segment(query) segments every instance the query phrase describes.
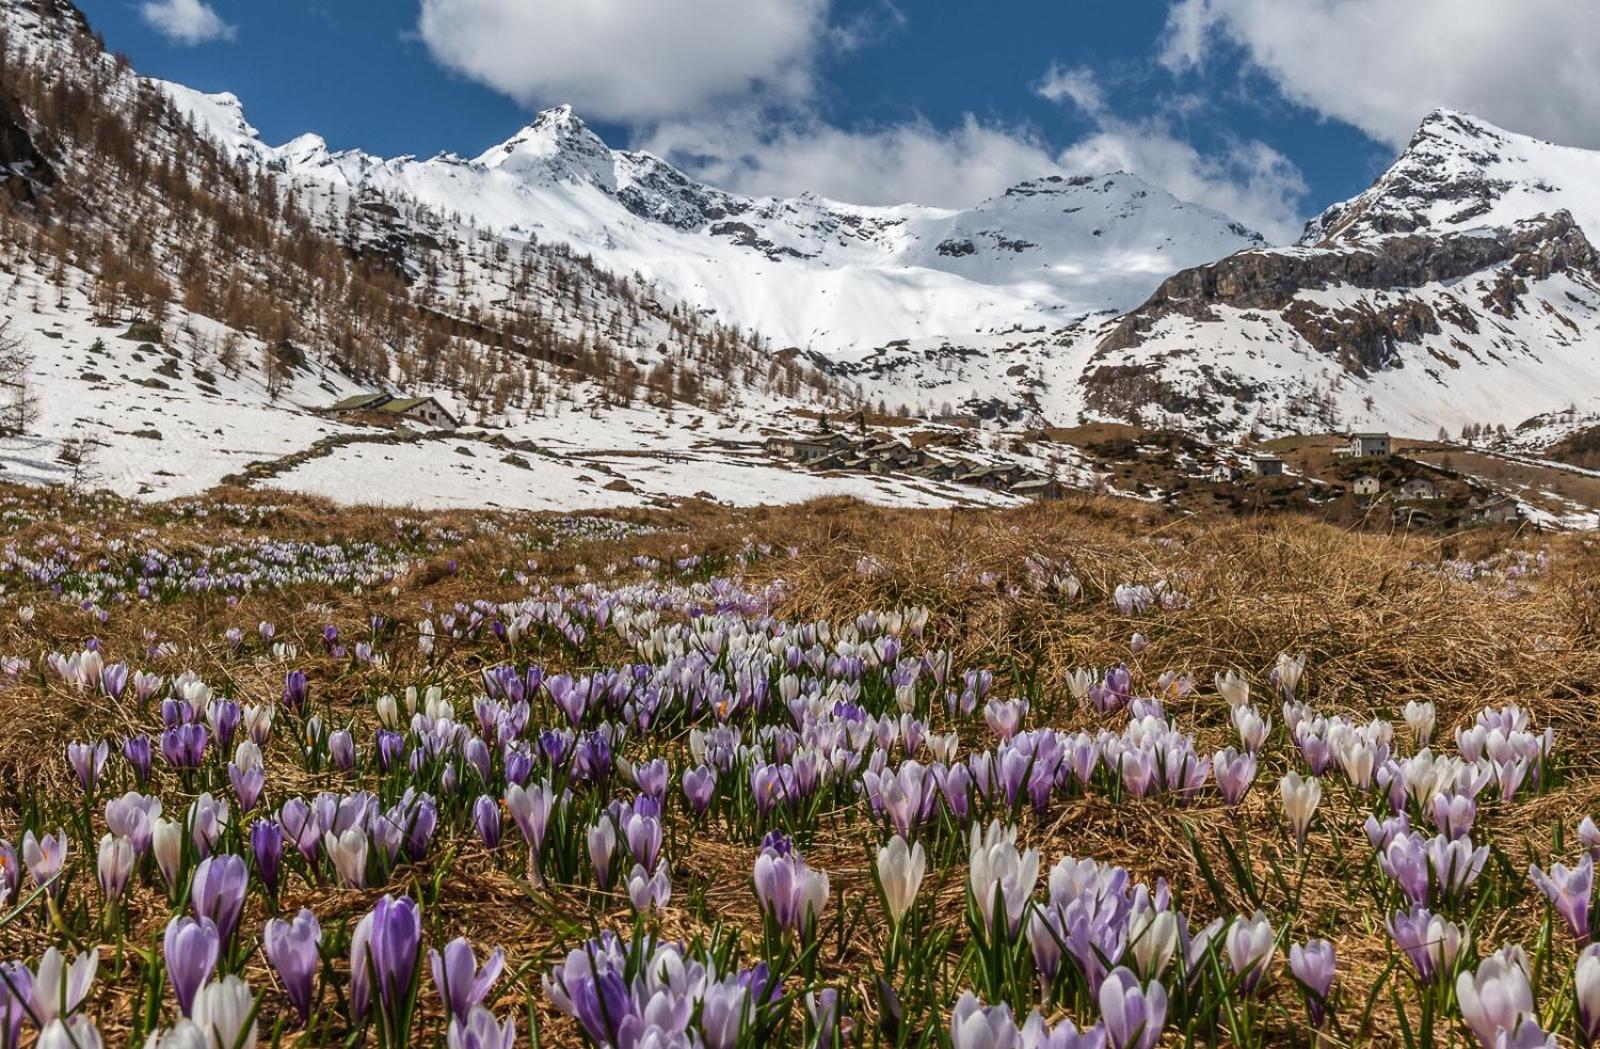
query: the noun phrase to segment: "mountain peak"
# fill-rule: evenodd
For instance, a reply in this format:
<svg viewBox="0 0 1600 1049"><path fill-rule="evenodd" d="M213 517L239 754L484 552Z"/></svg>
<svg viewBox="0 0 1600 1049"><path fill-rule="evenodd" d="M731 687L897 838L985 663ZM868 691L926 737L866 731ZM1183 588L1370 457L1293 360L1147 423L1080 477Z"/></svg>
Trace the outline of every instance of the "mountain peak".
<svg viewBox="0 0 1600 1049"><path fill-rule="evenodd" d="M542 110L534 120L506 141L480 155L475 162L490 168L502 170L526 180L588 183L609 192L616 191L615 156L610 148L574 111L569 104Z"/></svg>
<svg viewBox="0 0 1600 1049"><path fill-rule="evenodd" d="M1600 153L1551 143L1501 128L1471 114L1441 108L1428 113L1396 160L1363 194L1331 207L1308 225L1301 244L1348 242L1427 229L1460 229L1507 226L1567 207L1584 230L1600 232Z"/></svg>

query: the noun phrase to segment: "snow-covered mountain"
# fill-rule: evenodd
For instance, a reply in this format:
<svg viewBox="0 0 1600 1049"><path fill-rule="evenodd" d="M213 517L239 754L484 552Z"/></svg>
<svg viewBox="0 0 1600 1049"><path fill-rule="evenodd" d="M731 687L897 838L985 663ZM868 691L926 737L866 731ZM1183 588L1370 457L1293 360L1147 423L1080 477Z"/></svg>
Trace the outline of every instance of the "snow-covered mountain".
<svg viewBox="0 0 1600 1049"><path fill-rule="evenodd" d="M948 210L912 205L867 208L808 195L793 199L747 197L702 184L650 153L612 150L567 106L546 110L513 137L470 160L452 155L383 159L361 151L333 151L316 135L304 135L276 148L262 142L232 95L204 95L176 84L162 84L182 110L239 157L280 171L297 182L328 185L350 196L420 204L506 238L564 243L618 274L640 273L672 295L729 322L760 331L778 345L835 354L896 340L935 336L961 338L1024 327L1056 326L1092 313L1118 312L1136 305L1172 271L1262 242L1261 237L1223 215L1191 204L1126 173L1027 181L968 210Z"/></svg>
<svg viewBox="0 0 1600 1049"><path fill-rule="evenodd" d="M970 344L953 364L950 350L929 344L885 347L856 364L850 377L874 391L913 386L923 398L982 404L1047 420L1112 419L1201 430L1216 436L1363 427L1426 435L1472 423L1513 425L1539 413L1600 407L1600 259L1590 238L1600 237L1600 153L1556 146L1502 130L1463 114L1441 110L1428 116L1401 157L1366 192L1319 215L1297 246L1251 249L1177 272L1128 313L1048 333Z"/></svg>
<svg viewBox="0 0 1600 1049"><path fill-rule="evenodd" d="M588 454L671 447L693 458L866 403L928 416L948 409L1026 425L1107 419L1197 430L1215 437L1360 426L1417 434L1600 407L1600 154L1537 142L1452 111L1430 114L1397 162L1365 192L1318 215L1297 245L1274 248L1234 222L1124 174L1031 180L966 210L750 197L703 184L654 155L611 149L567 107L553 109L478 157L389 158L332 149L314 134L269 146L250 125L237 98L143 78L106 53L67 0L0 0L9 76L0 86L1 189L13 204L0 235L1 303L18 316L48 396L37 427L46 442L90 428L105 435L128 491L188 491L263 460L339 491L345 465L401 464L402 452L368 447L311 410L359 387L435 395L472 423L554 448L583 416ZM227 453L189 479L165 475L147 432L200 437L199 426ZM653 491L642 473L604 498L653 499L699 475L687 467ZM129 345L95 349L98 331L152 331ZM740 488L766 499L786 471ZM1016 443L993 427L980 438L994 447ZM151 424L132 431L118 420L142 412ZM512 479L526 467L497 460ZM392 476L416 476L409 459Z"/></svg>

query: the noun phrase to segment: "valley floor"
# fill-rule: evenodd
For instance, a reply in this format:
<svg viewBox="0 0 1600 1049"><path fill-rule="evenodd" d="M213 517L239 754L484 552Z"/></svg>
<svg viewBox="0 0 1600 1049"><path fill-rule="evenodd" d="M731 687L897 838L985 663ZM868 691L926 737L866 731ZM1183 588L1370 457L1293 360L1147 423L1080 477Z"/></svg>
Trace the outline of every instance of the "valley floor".
<svg viewBox="0 0 1600 1049"><path fill-rule="evenodd" d="M1578 822L1593 811L1600 556L1581 536L1519 537L1500 529L1449 537L1357 535L1297 516L1243 523L1173 519L1151 504L1079 496L1048 507L919 512L833 498L793 507L638 509L586 516L341 507L306 495L240 490L155 505L17 486L0 490L1 834L29 858L0 868L18 912L0 927L0 954L40 971L47 950L101 953L81 1011L115 1045L181 1020L157 961L182 965L162 930L214 897L202 884L239 854L240 916L215 971L238 974L260 1002L259 1027L294 1045L331 1044L356 1027L401 1023L416 1045L442 1036L450 1021L426 963L414 971L417 1008L379 998L363 1015L346 995L354 924L388 896L417 901L423 949L465 936L480 960L503 948L506 966L477 999L490 1015L549 1046L608 1039L607 1020L580 1005L585 958L642 948L652 932L680 946L663 963L781 982L782 991L734 1027L771 1044L814 1044L830 1016L861 1045L883 1025L929 1045L984 1004L1008 1003L1010 1019L1128 1032L1098 985L1133 981L1166 1003L1150 1021L1196 1044L1291 1044L1307 1031L1298 944L1332 948L1325 1029L1346 1044L1402 1044L1401 1023L1463 1029L1453 975L1488 972L1490 955L1520 943L1545 975L1531 1021L1564 1032L1572 1023L1570 974L1580 945L1528 869L1590 862ZM137 862L114 907L96 877L143 796L156 797L184 847ZM321 930L304 991L316 1004L309 1030L283 988L299 985L267 919L299 913ZM1419 979L1403 929L1431 913L1472 932L1440 978ZM1047 925L1074 921L1089 890L1106 904L1099 952L1050 952ZM717 999L699 982L660 988L641 975L628 1015L659 994L690 1005L654 1023L708 1024ZM1151 904L1184 917L1182 945L1150 962L1126 924ZM33 893L50 868L22 844L60 827L65 857L53 907ZM774 864L805 884L816 927L778 916ZM1019 919L985 926L990 871ZM885 919L880 882L909 901L899 930ZM911 883L892 850L897 835L927 866ZM1247 995L1233 973L1255 965L1260 987ZM1299 784L1315 772L1321 795L1306 808Z"/></svg>

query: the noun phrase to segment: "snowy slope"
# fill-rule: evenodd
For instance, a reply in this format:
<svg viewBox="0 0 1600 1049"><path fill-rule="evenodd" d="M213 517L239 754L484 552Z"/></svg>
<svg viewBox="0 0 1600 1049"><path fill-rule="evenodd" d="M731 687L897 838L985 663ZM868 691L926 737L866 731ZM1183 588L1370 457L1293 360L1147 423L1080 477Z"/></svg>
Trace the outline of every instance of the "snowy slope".
<svg viewBox="0 0 1600 1049"><path fill-rule="evenodd" d="M416 203L511 239L564 242L614 272L642 274L676 298L709 310L726 321L761 331L779 345L830 352L931 335L960 336L1047 324L1134 306L1170 272L1261 241L1259 236L1215 212L1184 202L1130 175L1029 181L969 210L951 211L917 206L859 207L808 195L793 200L743 197L696 182L653 155L610 150L567 106L546 111L516 135L472 160L454 156L384 159L359 151L330 152L319 137L307 134L275 149L262 143L232 95L204 95L175 84L161 85L196 123L240 157L281 170L298 182L330 185L352 196Z"/></svg>
<svg viewBox="0 0 1600 1049"><path fill-rule="evenodd" d="M1370 188L1351 200L1330 207L1308 225L1301 242L1308 245L1358 241L1378 236L1428 229L1439 231L1504 226L1560 210L1568 211L1591 238L1600 242L1600 152L1561 146L1498 128L1469 114L1439 109L1425 119L1400 157Z"/></svg>
<svg viewBox="0 0 1600 1049"><path fill-rule="evenodd" d="M876 397L914 389L921 398L989 408L1043 421L1120 420L1203 431L1217 438L1362 427L1426 436L1472 423L1512 427L1541 412L1600 410L1600 259L1593 242L1600 233L1600 155L1507 133L1461 114L1439 111L1423 122L1410 146L1366 193L1324 212L1296 248L1255 248L1173 274L1149 299L1124 315L1047 333L1021 333L944 347L935 341L883 347L850 363L848 374Z"/></svg>

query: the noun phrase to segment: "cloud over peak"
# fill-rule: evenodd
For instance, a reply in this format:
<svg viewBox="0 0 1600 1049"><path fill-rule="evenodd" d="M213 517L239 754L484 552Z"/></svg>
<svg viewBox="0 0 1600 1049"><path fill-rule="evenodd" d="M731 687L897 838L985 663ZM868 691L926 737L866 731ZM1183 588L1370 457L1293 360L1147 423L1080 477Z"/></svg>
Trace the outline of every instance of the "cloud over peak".
<svg viewBox="0 0 1600 1049"><path fill-rule="evenodd" d="M1500 126L1576 146L1600 149L1600 3L1559 0L1177 0L1169 10L1160 61L1173 73L1193 71L1230 54L1241 54L1248 67L1266 76L1286 98L1319 114L1352 125L1381 143L1403 146L1425 114L1441 106L1468 111Z"/></svg>
<svg viewBox="0 0 1600 1049"><path fill-rule="evenodd" d="M641 123L698 112L716 103L764 97L790 101L806 97L812 91L814 62L829 36L829 0L537 0L422 0L417 31L431 54L439 63L532 108L556 100L572 102L580 113L611 122Z"/></svg>
<svg viewBox="0 0 1600 1049"><path fill-rule="evenodd" d="M205 0L144 0L139 9L141 18L173 43L190 46L221 40L232 40L236 34L235 27L228 23Z"/></svg>

